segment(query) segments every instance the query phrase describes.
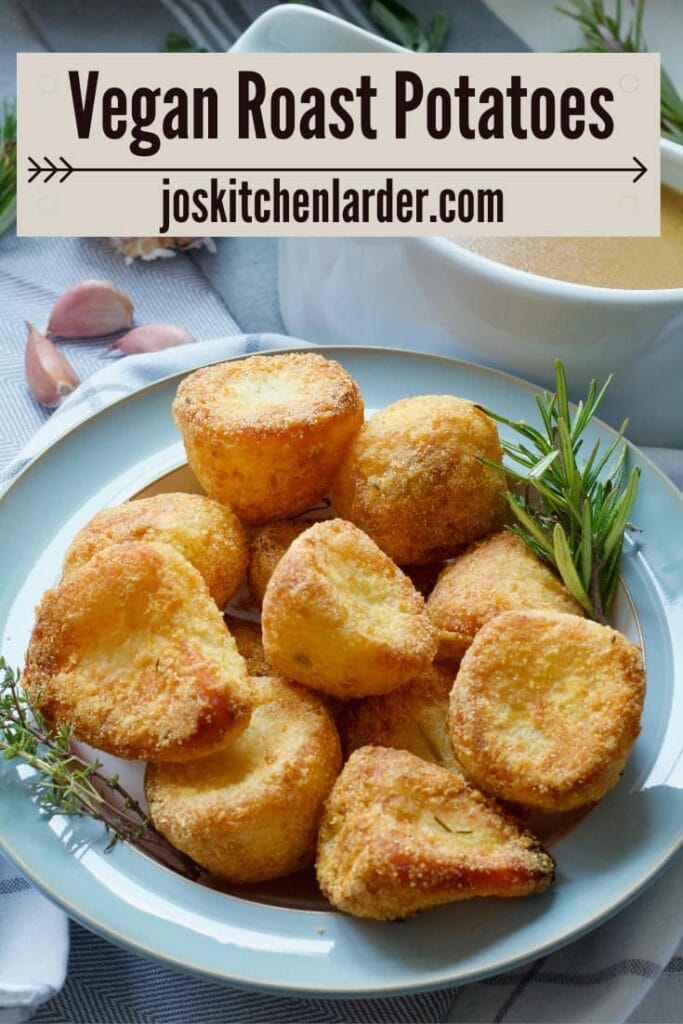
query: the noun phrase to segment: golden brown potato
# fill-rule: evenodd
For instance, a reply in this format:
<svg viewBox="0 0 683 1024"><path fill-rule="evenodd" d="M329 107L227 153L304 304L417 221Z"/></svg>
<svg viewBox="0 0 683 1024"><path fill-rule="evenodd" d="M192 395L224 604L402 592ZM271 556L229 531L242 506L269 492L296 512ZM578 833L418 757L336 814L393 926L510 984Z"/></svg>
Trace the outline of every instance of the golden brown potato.
<svg viewBox="0 0 683 1024"><path fill-rule="evenodd" d="M279 673L322 692L344 698L389 692L416 676L432 662L437 640L423 600L408 579L362 531L342 520L329 520L315 524L294 540L275 568L265 594L262 612L263 641L267 659Z"/></svg>
<svg viewBox="0 0 683 1024"><path fill-rule="evenodd" d="M432 666L413 681L387 694L346 703L337 722L346 754L364 746L373 745L407 750L427 761L431 761L453 770L459 770L452 748L449 733L449 697L456 671L456 667Z"/></svg>
<svg viewBox="0 0 683 1024"><path fill-rule="evenodd" d="M386 919L403 918L421 909L456 900L482 896L515 897L544 891L553 879L554 862L531 834L492 800L468 786L457 774L425 761L405 751L366 746L355 752L346 764L327 801L318 839L317 874L321 889L335 907L359 917Z"/></svg>
<svg viewBox="0 0 683 1024"><path fill-rule="evenodd" d="M334 723L320 698L304 689L276 678L260 678L253 681L255 703L249 726L237 740L214 755L180 766L148 764L145 785L152 822L176 846L217 877L239 884L270 880L298 870L314 860L317 830L323 804L341 768L340 744Z"/></svg>
<svg viewBox="0 0 683 1024"><path fill-rule="evenodd" d="M599 800L617 781L638 734L645 691L645 678L640 651L618 631L569 614L546 611L503 612L481 629L463 659L451 695L451 738L457 759L474 784L501 799L551 812L570 810Z"/></svg>
<svg viewBox="0 0 683 1024"><path fill-rule="evenodd" d="M238 650L245 662L248 673L252 676L267 676L272 674L272 668L267 661L263 647L260 623L226 615L225 622L231 635L235 641Z"/></svg>
<svg viewBox="0 0 683 1024"><path fill-rule="evenodd" d="M399 565L423 564L452 556L464 546L501 525L506 509L499 495L504 486L499 473L479 462L478 455L500 463L502 454L495 422L469 401L445 395L405 398L374 414L361 429L347 454L333 488L333 503L339 515L360 527Z"/></svg>
<svg viewBox="0 0 683 1024"><path fill-rule="evenodd" d="M244 664L200 573L171 545L140 541L108 546L65 577L54 590L48 590L40 603L28 651L24 682L32 703L52 722L72 724L76 738L123 758L181 761L212 752L246 728L250 710L249 684Z"/></svg>
<svg viewBox="0 0 683 1024"><path fill-rule="evenodd" d="M65 556L64 571L68 573L86 563L96 552L109 545L140 540L167 543L176 548L198 569L219 607L223 608L238 589L246 572L248 560L248 542L240 522L230 509L205 496L185 493L165 493L148 498L134 500L117 507L101 511L76 535Z"/></svg>
<svg viewBox="0 0 683 1024"><path fill-rule="evenodd" d="M520 538L507 531L494 534L473 545L443 570L427 602L430 617L440 631L439 657L461 657L480 628L498 614L505 611L529 609L548 609L583 616L583 611L553 571L533 554Z"/></svg>
<svg viewBox="0 0 683 1024"><path fill-rule="evenodd" d="M173 405L173 414L184 441L190 466L209 495L231 506L246 523L262 523L299 514L320 500L327 493L342 457L363 422L364 405L357 384L339 364L315 353L300 352L255 356L197 370L182 381Z"/></svg>
<svg viewBox="0 0 683 1024"><path fill-rule="evenodd" d="M262 604L268 582L277 563L293 541L297 537L312 525L311 520L280 520L265 526L253 539L250 546L250 560L248 576L248 584L250 592L258 605Z"/></svg>

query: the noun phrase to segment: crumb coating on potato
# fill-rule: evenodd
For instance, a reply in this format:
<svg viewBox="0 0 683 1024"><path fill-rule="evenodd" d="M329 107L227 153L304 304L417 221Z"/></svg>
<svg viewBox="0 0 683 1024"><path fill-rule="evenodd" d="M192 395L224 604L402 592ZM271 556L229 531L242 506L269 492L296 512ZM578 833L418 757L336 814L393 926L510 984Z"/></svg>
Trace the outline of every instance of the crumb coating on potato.
<svg viewBox="0 0 683 1024"><path fill-rule="evenodd" d="M430 618L441 632L438 657L462 656L481 627L501 612L528 609L545 609L583 616L582 609L553 571L533 554L520 538L506 530L492 535L473 545L443 569L427 602Z"/></svg>
<svg viewBox="0 0 683 1024"><path fill-rule="evenodd" d="M348 760L327 801L318 839L317 876L322 891L336 908L357 916L382 920L406 917L421 909L448 902L483 896L514 897L543 892L553 880L554 863L536 839L493 800L471 788L456 774L404 751L368 746L357 750Z"/></svg>
<svg viewBox="0 0 683 1024"><path fill-rule="evenodd" d="M282 877L313 863L317 832L323 804L341 768L341 749L334 722L321 700L314 694L279 678L253 678L254 706L249 726L236 741L214 755L179 766L148 764L144 785L152 821L173 845L190 856L214 876L240 885Z"/></svg>
<svg viewBox="0 0 683 1024"><path fill-rule="evenodd" d="M336 519L318 523L296 538L277 564L266 590L262 612L263 641L267 659L283 676L294 679L314 689L342 698L357 697L388 692L409 681L431 664L436 648L436 633L428 617L424 601L409 580L372 540L352 524Z"/></svg>
<svg viewBox="0 0 683 1024"><path fill-rule="evenodd" d="M248 584L250 592L258 605L262 604L267 585L277 564L292 542L313 524L310 520L282 520L269 524L257 533L250 544L250 561L248 575Z"/></svg>
<svg viewBox="0 0 683 1024"><path fill-rule="evenodd" d="M45 593L38 610L28 650L24 682L31 701L51 722L71 724L76 738L123 758L182 761L214 750L246 728L250 709L248 679L243 661L199 572L171 545L140 541L108 546Z"/></svg>
<svg viewBox="0 0 683 1024"><path fill-rule="evenodd" d="M170 544L192 563L203 577L218 606L222 609L238 589L246 572L248 561L248 542L240 522L231 509L205 496L185 493L164 493L149 498L133 500L117 507L101 511L76 535L65 555L64 572L68 573L86 563L93 555L106 546L131 541L150 541Z"/></svg>
<svg viewBox="0 0 683 1024"><path fill-rule="evenodd" d="M225 615L224 620L240 654L243 658L250 676L268 676L272 674L272 668L267 661L263 647L261 627L259 623L233 616Z"/></svg>
<svg viewBox="0 0 683 1024"><path fill-rule="evenodd" d="M495 422L471 402L445 395L405 398L374 414L362 427L343 462L333 488L333 503L339 515L361 527L398 565L416 565L454 556L463 546L501 526L506 510L499 493L504 489L499 472L479 462L479 455L500 463L502 454Z"/></svg>
<svg viewBox="0 0 683 1024"><path fill-rule="evenodd" d="M409 683L387 694L348 702L342 709L337 721L346 755L361 747L371 745L407 750L424 760L436 763L455 771L459 771L450 740L449 729L449 697L457 668L433 665Z"/></svg>
<svg viewBox="0 0 683 1024"><path fill-rule="evenodd" d="M451 695L450 729L454 751L468 777L483 790L508 801L550 812L572 810L600 799L617 781L639 732L645 689L645 676L640 650L616 630L576 616L550 611L503 612L483 627L463 658Z"/></svg>
<svg viewBox="0 0 683 1024"><path fill-rule="evenodd" d="M364 407L358 385L339 364L314 353L282 353L227 362L195 371L180 384L173 406L173 415L184 442L190 466L209 495L233 507L243 521L254 524L299 514L317 503L329 489L340 462L363 421Z"/></svg>

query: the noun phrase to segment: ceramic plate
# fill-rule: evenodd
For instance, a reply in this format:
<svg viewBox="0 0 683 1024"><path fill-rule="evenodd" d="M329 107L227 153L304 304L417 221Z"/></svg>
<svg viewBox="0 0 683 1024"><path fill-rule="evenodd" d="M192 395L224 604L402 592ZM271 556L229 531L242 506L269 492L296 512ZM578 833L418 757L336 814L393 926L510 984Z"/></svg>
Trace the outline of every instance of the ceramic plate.
<svg viewBox="0 0 683 1024"><path fill-rule="evenodd" d="M0 766L0 847L47 894L83 924L132 949L217 980L282 992L336 996L408 993L465 982L507 969L554 949L596 926L640 892L675 854L683 839L683 553L683 501L674 487L634 449L629 457L644 470L633 520L642 531L627 546L616 622L643 643L649 681L641 735L620 783L598 806L548 841L559 867L556 884L543 896L514 900L477 900L438 908L399 924L359 921L325 909L306 909L284 882L276 895L219 892L183 879L121 843L107 855L101 828L89 820L41 817L27 790L26 771L7 761ZM0 609L4 655L10 664L22 664L34 608L43 590L58 577L61 559L71 536L99 509L117 503L174 474L185 460L170 412L179 377L156 384L98 414L57 442L16 480L1 502ZM506 375L454 360L383 350L326 347L323 353L339 360L360 383L368 409L377 409L407 395L449 393L471 398L510 417L537 421L533 387ZM609 428L597 424L592 435L610 438Z"/></svg>

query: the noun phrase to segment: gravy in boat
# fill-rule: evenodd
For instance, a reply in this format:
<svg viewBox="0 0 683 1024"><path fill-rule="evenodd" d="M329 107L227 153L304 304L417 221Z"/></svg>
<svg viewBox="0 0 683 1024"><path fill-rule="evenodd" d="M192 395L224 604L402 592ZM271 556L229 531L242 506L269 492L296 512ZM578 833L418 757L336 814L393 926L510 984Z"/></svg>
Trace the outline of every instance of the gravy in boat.
<svg viewBox="0 0 683 1024"><path fill-rule="evenodd" d="M593 238L493 237L459 238L453 240L468 249L501 263L542 276L580 284L619 289L664 289L683 288L683 194L664 185L661 196L661 237L597 237Z"/></svg>

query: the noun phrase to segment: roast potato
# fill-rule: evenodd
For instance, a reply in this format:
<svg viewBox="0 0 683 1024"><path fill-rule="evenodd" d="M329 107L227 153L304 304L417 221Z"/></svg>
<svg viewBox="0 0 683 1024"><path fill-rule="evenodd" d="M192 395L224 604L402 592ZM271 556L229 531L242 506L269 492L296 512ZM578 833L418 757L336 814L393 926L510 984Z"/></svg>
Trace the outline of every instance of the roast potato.
<svg viewBox="0 0 683 1024"><path fill-rule="evenodd" d="M254 705L250 724L239 738L216 754L182 765L149 764L146 771L145 790L153 823L171 843L217 877L240 885L273 879L301 869L313 861L319 820L324 802L341 767L341 752L336 728L322 701L314 694L288 682L272 677L253 679Z"/></svg>
<svg viewBox="0 0 683 1024"><path fill-rule="evenodd" d="M359 528L336 518L315 524L294 540L276 566L265 593L262 612L263 641L267 659L279 673L332 696L346 698L388 692L409 681L430 664L436 649L436 633L428 617L424 600L401 571Z"/></svg>
<svg viewBox="0 0 683 1024"><path fill-rule="evenodd" d="M381 920L403 918L425 908L457 900L485 896L511 897L543 892L553 880L554 862L535 838L493 800L472 789L456 774L404 751L370 746L357 750L347 762L328 799L320 828L316 866L320 888L335 907L356 916Z"/></svg>
<svg viewBox="0 0 683 1024"><path fill-rule="evenodd" d="M296 515L314 505L327 493L340 461L363 421L364 409L361 393L352 378L338 363L314 353L298 352L256 356L199 369L181 382L173 406L173 414L184 441L190 467L209 495L232 507L243 521L253 524Z"/></svg>
<svg viewBox="0 0 683 1024"><path fill-rule="evenodd" d="M503 486L499 472L480 462L481 456L500 463L502 454L495 422L472 403L446 394L403 399L374 414L361 429L345 457L331 493L337 514L359 526L399 565L424 564L451 557L468 544L502 525L506 509L500 496Z"/></svg>
<svg viewBox="0 0 683 1024"><path fill-rule="evenodd" d="M246 572L248 560L248 542L240 522L231 509L205 496L185 493L164 493L152 497L130 501L122 505L99 512L76 535L65 555L64 573L70 572L86 563L95 553L110 545L131 541L157 541L172 545L191 562L203 577L218 606L223 608L238 589Z"/></svg>
<svg viewBox="0 0 683 1024"><path fill-rule="evenodd" d="M100 749L124 758L178 762L210 753L243 731L249 720L250 694L245 666L199 571L171 545L141 541L110 545L68 575L42 598L28 649L24 682L32 703L51 722L72 726L76 737Z"/></svg>
<svg viewBox="0 0 683 1024"><path fill-rule="evenodd" d="M598 801L617 781L639 732L645 689L645 677L640 650L614 629L580 617L558 612L532 610L501 613L480 630L463 658L451 695L450 729L454 752L468 777L480 788L504 800L550 812L566 811Z"/></svg>

